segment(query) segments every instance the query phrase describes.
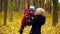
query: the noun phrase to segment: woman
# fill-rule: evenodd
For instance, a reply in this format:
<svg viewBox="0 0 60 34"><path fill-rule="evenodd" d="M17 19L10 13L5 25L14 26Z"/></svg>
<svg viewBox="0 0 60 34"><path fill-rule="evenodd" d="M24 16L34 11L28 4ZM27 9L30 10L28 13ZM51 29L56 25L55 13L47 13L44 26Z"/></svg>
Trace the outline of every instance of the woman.
<svg viewBox="0 0 60 34"><path fill-rule="evenodd" d="M29 21L30 25L32 25L32 27L30 33L31 34L41 34L41 29L42 25L44 25L46 17L44 15L44 11L45 13L44 9L40 8L37 8L36 11L36 13L33 19L32 20L28 20L28 23Z"/></svg>

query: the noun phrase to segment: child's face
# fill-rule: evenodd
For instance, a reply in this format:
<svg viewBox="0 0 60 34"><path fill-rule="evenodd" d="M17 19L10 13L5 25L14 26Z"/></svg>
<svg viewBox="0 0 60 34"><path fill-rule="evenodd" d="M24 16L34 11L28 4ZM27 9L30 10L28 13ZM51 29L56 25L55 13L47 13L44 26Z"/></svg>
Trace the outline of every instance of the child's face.
<svg viewBox="0 0 60 34"><path fill-rule="evenodd" d="M30 13L33 13L31 10Z"/></svg>

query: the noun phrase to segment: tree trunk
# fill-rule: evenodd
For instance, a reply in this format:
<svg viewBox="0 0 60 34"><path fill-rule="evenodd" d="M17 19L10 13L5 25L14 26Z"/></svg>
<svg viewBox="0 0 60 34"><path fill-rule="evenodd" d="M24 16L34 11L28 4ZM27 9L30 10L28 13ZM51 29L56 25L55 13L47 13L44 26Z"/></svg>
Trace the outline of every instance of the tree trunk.
<svg viewBox="0 0 60 34"><path fill-rule="evenodd" d="M0 0L0 12L2 12L2 0Z"/></svg>
<svg viewBox="0 0 60 34"><path fill-rule="evenodd" d="M30 5L30 0L27 0L27 4L29 8Z"/></svg>
<svg viewBox="0 0 60 34"><path fill-rule="evenodd" d="M20 0L20 12L22 9L22 0Z"/></svg>
<svg viewBox="0 0 60 34"><path fill-rule="evenodd" d="M33 0L33 4L35 7L35 0Z"/></svg>
<svg viewBox="0 0 60 34"><path fill-rule="evenodd" d="M58 8L57 10L58 6L58 0L53 0L53 25L57 25L55 24L58 23Z"/></svg>
<svg viewBox="0 0 60 34"><path fill-rule="evenodd" d="M41 8L41 0L39 0L39 5Z"/></svg>
<svg viewBox="0 0 60 34"><path fill-rule="evenodd" d="M32 4L33 6L33 0L30 0L30 6Z"/></svg>
<svg viewBox="0 0 60 34"><path fill-rule="evenodd" d="M28 5L27 0L25 0L25 9Z"/></svg>
<svg viewBox="0 0 60 34"><path fill-rule="evenodd" d="M24 7L24 2L23 1L25 0L22 0L22 9L24 9L24 8L23 5Z"/></svg>
<svg viewBox="0 0 60 34"><path fill-rule="evenodd" d="M20 10L20 2L21 4L20 0L18 0L18 9L17 7L19 13Z"/></svg>
<svg viewBox="0 0 60 34"><path fill-rule="evenodd" d="M12 13L13 9L12 8L12 4L13 0L9 0L8 2L8 6L9 10L8 8L9 12L8 14L10 17L9 18L11 23L12 21Z"/></svg>
<svg viewBox="0 0 60 34"><path fill-rule="evenodd" d="M4 25L6 25L6 20L7 22L6 18L7 20L7 10L8 0L4 0Z"/></svg>
<svg viewBox="0 0 60 34"><path fill-rule="evenodd" d="M41 0L41 7L44 8L44 1L46 0Z"/></svg>
<svg viewBox="0 0 60 34"><path fill-rule="evenodd" d="M33 4L35 7L36 9L37 7L37 0L33 0Z"/></svg>

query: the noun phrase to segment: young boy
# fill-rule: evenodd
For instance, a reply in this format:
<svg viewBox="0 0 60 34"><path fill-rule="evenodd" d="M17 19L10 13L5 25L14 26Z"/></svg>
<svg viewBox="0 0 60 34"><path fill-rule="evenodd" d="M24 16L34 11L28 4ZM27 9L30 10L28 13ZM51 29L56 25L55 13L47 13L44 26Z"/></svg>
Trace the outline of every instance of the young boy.
<svg viewBox="0 0 60 34"><path fill-rule="evenodd" d="M27 25L27 20L29 20L30 19L31 21L31 17L34 16L34 13L32 12L36 11L34 9L36 8L29 7L31 8L26 7L28 8L25 8L24 12L24 16L22 20L21 27L20 32L19 30L20 34L24 33L23 32L24 27Z"/></svg>

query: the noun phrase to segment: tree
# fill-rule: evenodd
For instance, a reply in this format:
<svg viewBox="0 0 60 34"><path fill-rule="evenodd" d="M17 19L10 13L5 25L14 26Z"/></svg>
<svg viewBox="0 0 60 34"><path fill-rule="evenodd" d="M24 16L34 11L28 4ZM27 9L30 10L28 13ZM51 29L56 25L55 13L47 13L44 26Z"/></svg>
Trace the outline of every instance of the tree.
<svg viewBox="0 0 60 34"><path fill-rule="evenodd" d="M19 13L20 7L21 2L20 1L22 0L18 0L18 7L17 8Z"/></svg>
<svg viewBox="0 0 60 34"><path fill-rule="evenodd" d="M24 9L24 0L22 0L22 9Z"/></svg>
<svg viewBox="0 0 60 34"><path fill-rule="evenodd" d="M27 0L27 4L29 8L30 5L30 0Z"/></svg>
<svg viewBox="0 0 60 34"><path fill-rule="evenodd" d="M0 13L2 10L2 1L4 0L0 0Z"/></svg>
<svg viewBox="0 0 60 34"><path fill-rule="evenodd" d="M13 0L9 0L8 3L8 7L10 19L10 22L12 22L12 14L13 8L12 4Z"/></svg>
<svg viewBox="0 0 60 34"><path fill-rule="evenodd" d="M28 5L27 0L25 0L25 9Z"/></svg>
<svg viewBox="0 0 60 34"><path fill-rule="evenodd" d="M58 0L53 0L53 25L57 25L55 24L58 23L58 8L57 10L58 6Z"/></svg>
<svg viewBox="0 0 60 34"><path fill-rule="evenodd" d="M39 0L33 0L33 4L35 7L36 8L40 7L39 6Z"/></svg>
<svg viewBox="0 0 60 34"><path fill-rule="evenodd" d="M4 25L6 25L7 14L7 10L8 0L4 0Z"/></svg>
<svg viewBox="0 0 60 34"><path fill-rule="evenodd" d="M41 2L40 3L42 8L44 8L44 1L46 0L40 0Z"/></svg>
<svg viewBox="0 0 60 34"><path fill-rule="evenodd" d="M22 9L22 0L20 0L20 12Z"/></svg>

